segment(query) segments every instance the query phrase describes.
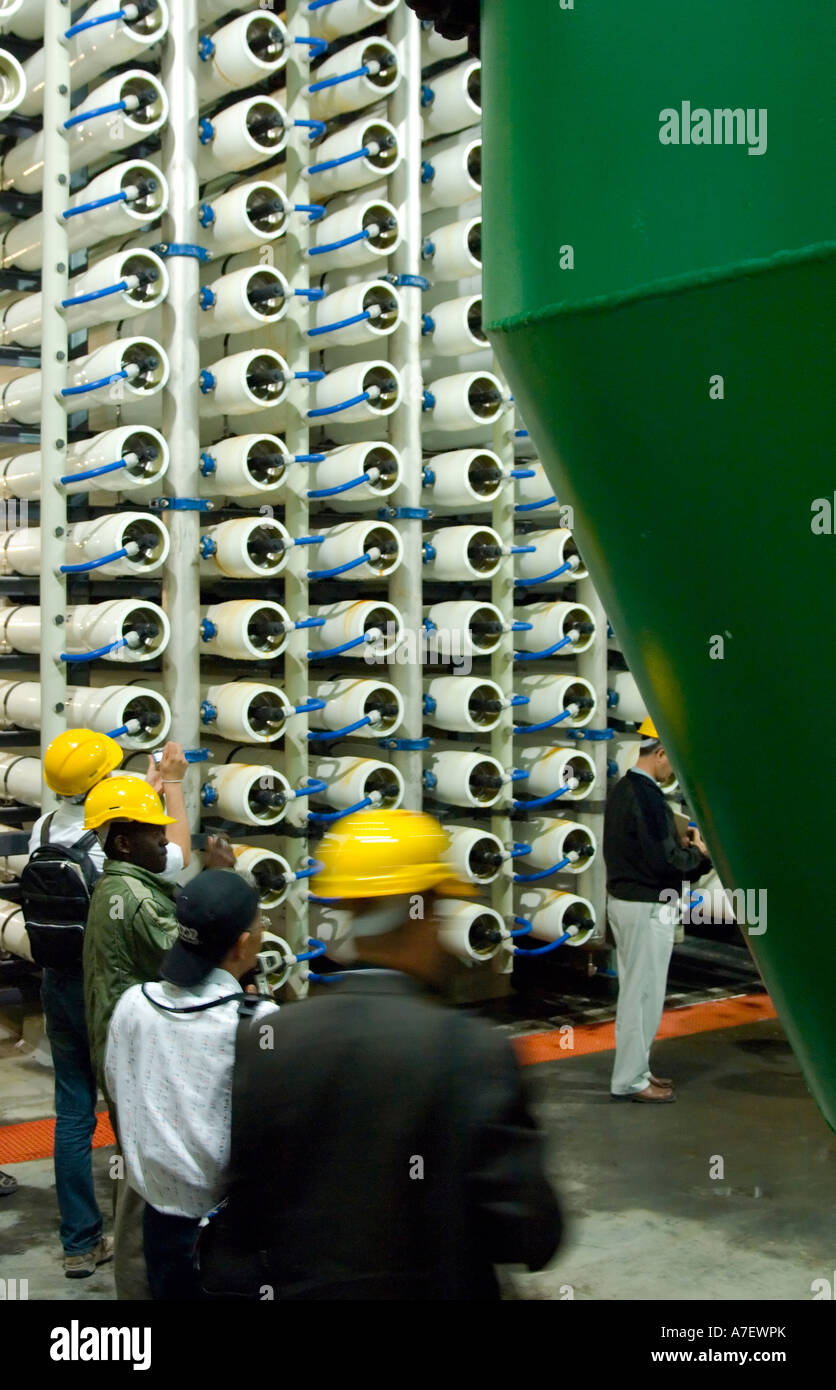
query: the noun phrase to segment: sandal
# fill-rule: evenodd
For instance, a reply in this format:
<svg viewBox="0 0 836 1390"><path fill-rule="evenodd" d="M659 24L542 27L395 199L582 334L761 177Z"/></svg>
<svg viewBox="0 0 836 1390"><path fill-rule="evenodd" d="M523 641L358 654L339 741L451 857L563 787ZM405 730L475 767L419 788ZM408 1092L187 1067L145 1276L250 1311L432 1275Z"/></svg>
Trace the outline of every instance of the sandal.
<svg viewBox="0 0 836 1390"><path fill-rule="evenodd" d="M14 1177L4 1172L0 1171L0 1196L13 1195L18 1189L18 1182Z"/></svg>

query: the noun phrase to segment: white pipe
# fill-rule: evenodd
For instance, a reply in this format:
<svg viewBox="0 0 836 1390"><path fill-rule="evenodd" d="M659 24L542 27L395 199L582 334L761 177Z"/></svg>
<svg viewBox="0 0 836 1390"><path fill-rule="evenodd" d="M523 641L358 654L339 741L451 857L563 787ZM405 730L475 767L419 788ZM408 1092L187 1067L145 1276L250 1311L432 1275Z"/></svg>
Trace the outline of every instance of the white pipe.
<svg viewBox="0 0 836 1390"><path fill-rule="evenodd" d="M311 116L326 121L386 99L398 86L401 76L397 53L394 47L385 39L372 35L346 47L325 60L316 70L309 86ZM310 90L329 79L358 71L367 67L369 71L318 90Z"/></svg>
<svg viewBox="0 0 836 1390"><path fill-rule="evenodd" d="M422 67L426 67L439 61L467 53L467 40L463 38L454 40L448 39L440 35L431 21L421 21L421 55Z"/></svg>
<svg viewBox="0 0 836 1390"><path fill-rule="evenodd" d="M555 747L523 746L514 754L519 767L529 772L528 778L515 785L518 793L523 792L534 799L549 795L562 786L569 788L560 800L578 801L587 797L593 789L595 776L595 763L588 754L575 748ZM591 780L581 780L591 775Z"/></svg>
<svg viewBox="0 0 836 1390"><path fill-rule="evenodd" d="M287 860L276 852L268 849L238 843L233 846L237 871L252 874L259 894L261 908L268 911L279 906L284 902L294 875ZM279 884L278 880L283 880L283 884Z"/></svg>
<svg viewBox="0 0 836 1390"><path fill-rule="evenodd" d="M375 649L382 655L391 655L403 638L403 622L398 609L386 601L348 599L312 609L312 616L325 618L324 625L310 630L311 649L317 651L332 650L365 635L374 638ZM355 649L344 654L350 659Z"/></svg>
<svg viewBox="0 0 836 1390"><path fill-rule="evenodd" d="M457 142L446 148L431 147L425 150L425 158L431 169L429 180L421 186L422 205L425 212L433 209L457 206L481 196L481 141L478 137Z"/></svg>
<svg viewBox="0 0 836 1390"><path fill-rule="evenodd" d="M66 532L66 564L83 564L127 548L131 553L89 572L92 578L122 576L141 577L155 573L165 563L169 549L168 535L160 520L150 514L125 512L105 515L69 526ZM42 533L40 528L18 527L11 531L0 532L0 574L38 575L42 567ZM137 548L137 540L141 538L153 538L153 543Z"/></svg>
<svg viewBox="0 0 836 1390"><path fill-rule="evenodd" d="M226 172L238 172L265 161L283 150L287 139L288 117L283 107L271 97L258 95L249 97L212 116L211 121L201 123L201 141L206 134L206 143L202 143L198 158L198 173L201 181L212 179Z"/></svg>
<svg viewBox="0 0 836 1390"><path fill-rule="evenodd" d="M488 526L462 525L448 527L425 536L425 544L431 546L435 553L427 561L427 568L433 579L450 581L485 580L497 573L501 562L502 542L498 533Z"/></svg>
<svg viewBox="0 0 836 1390"><path fill-rule="evenodd" d="M441 802L470 807L487 807L496 805L502 795L506 775L500 763L494 757L471 751L443 751L432 754L427 761L427 768L436 780L436 785L430 788L428 794ZM497 781L503 785L489 785Z"/></svg>
<svg viewBox="0 0 836 1390"><path fill-rule="evenodd" d="M399 0L339 0L339 3L330 4L310 13L310 26L312 33L330 40L342 37L367 28L378 23L392 12Z"/></svg>
<svg viewBox="0 0 836 1390"><path fill-rule="evenodd" d="M324 460L310 471L311 490L316 491L338 487L365 474L368 480L340 494L319 500L329 509L355 511L389 496L399 485L401 478L401 462L399 454L388 443L373 441L342 446L328 452Z"/></svg>
<svg viewBox="0 0 836 1390"><path fill-rule="evenodd" d="M520 914L532 922L531 936L541 941L554 941L570 930L570 935L564 946L581 947L591 936L596 924L595 911L592 903L587 899L565 891L542 889L530 889L520 894Z"/></svg>
<svg viewBox="0 0 836 1390"><path fill-rule="evenodd" d="M501 460L494 452L486 449L471 448L444 452L425 459L424 466L435 475L434 482L425 489L426 500L434 506L475 509L489 508L500 494L504 476Z"/></svg>
<svg viewBox="0 0 836 1390"><path fill-rule="evenodd" d="M318 275L324 271L334 269L342 270L362 266L381 258L388 258L400 243L401 237L398 214L395 207L379 197L353 197L346 206L331 211L331 204L328 215L312 224L312 245L308 252L311 274Z"/></svg>
<svg viewBox="0 0 836 1390"><path fill-rule="evenodd" d="M202 494L211 497L219 496L238 498L274 492L285 483L287 467L291 461L281 438L273 435L248 434L226 438L208 445L202 454Z"/></svg>
<svg viewBox="0 0 836 1390"><path fill-rule="evenodd" d="M551 584L562 584L588 577L588 572L580 560L577 547L571 531L563 527L557 527L550 530L533 532L522 538L522 544L536 547L533 552L520 553L517 557L517 568L519 576L528 579L552 573L568 562L574 561L573 566L560 575L544 582Z"/></svg>
<svg viewBox="0 0 836 1390"><path fill-rule="evenodd" d="M198 73L198 92L201 105L213 102L235 91L255 86L281 69L287 61L288 52L286 31L279 17L263 9L239 16L212 33L209 42L201 45Z"/></svg>
<svg viewBox="0 0 836 1390"><path fill-rule="evenodd" d="M623 776L635 766L640 752L640 741L636 739L615 740L613 749L618 770L618 775ZM659 784L665 795L671 795L677 790L679 785L676 776L672 773L667 780Z"/></svg>
<svg viewBox="0 0 836 1390"><path fill-rule="evenodd" d="M72 125L66 134L71 170L92 165L104 157L126 149L160 130L168 118L168 100L159 79L144 71L133 69L110 78L95 89L72 112L72 121L93 112L89 118ZM24 194L38 193L43 188L46 133L41 131L15 144L2 161L2 189L14 188ZM98 114L100 109L123 101L127 109Z"/></svg>
<svg viewBox="0 0 836 1390"><path fill-rule="evenodd" d="M366 679L349 678L324 683L313 688L314 698L327 701L324 709L310 712L310 722L315 730L340 730L370 715L375 722L355 731L353 737L382 737L393 733L401 724L403 717L403 701L395 687L385 682Z"/></svg>
<svg viewBox="0 0 836 1390"><path fill-rule="evenodd" d="M0 49L0 117L7 116L16 110L25 99L27 85L26 76L22 66L12 53L4 49Z"/></svg>
<svg viewBox="0 0 836 1390"><path fill-rule="evenodd" d="M466 964L471 965L475 962L484 962L493 959L508 934L501 915L492 908L480 904L451 898L436 900L433 911L440 924L438 934L440 942L445 950Z"/></svg>
<svg viewBox="0 0 836 1390"><path fill-rule="evenodd" d="M246 579L276 577L284 568L293 542L285 527L274 518L256 516L232 519L203 530L201 534L202 545L211 540L215 551L201 561L201 573L205 576L216 574L219 569L226 577Z"/></svg>
<svg viewBox="0 0 836 1390"><path fill-rule="evenodd" d="M647 707L631 672L609 670L607 676L608 687L618 698L611 707L608 698L608 708L612 709L613 716L619 720L640 723L648 716Z"/></svg>
<svg viewBox="0 0 836 1390"><path fill-rule="evenodd" d="M477 600L449 600L426 607L425 614L435 626L429 631L426 641L428 658L443 659L449 655L477 656L488 655L496 650L502 638L503 623L501 611L495 605Z"/></svg>
<svg viewBox="0 0 836 1390"><path fill-rule="evenodd" d="M374 804L385 809L395 809L400 806L404 793L403 779L397 769L391 764L365 757L347 757L335 758L327 757L316 763L312 772L312 777L326 782L328 791L312 795L314 800L326 802L336 809L346 809L370 796Z"/></svg>
<svg viewBox="0 0 836 1390"><path fill-rule="evenodd" d="M480 293L460 297L437 304L429 313L429 318L434 326L426 337L429 351L438 356L462 356L486 349L490 345L482 327L482 298Z"/></svg>
<svg viewBox="0 0 836 1390"><path fill-rule="evenodd" d="M222 817L246 825L273 825L282 820L292 797L291 786L281 772L269 765L250 765L233 762L217 766L206 765L207 783L215 794L215 799L206 802L211 814L218 814Z"/></svg>
<svg viewBox="0 0 836 1390"><path fill-rule="evenodd" d="M309 176L312 200L321 200L337 193L365 187L389 176L399 165L401 158L395 130L388 122L378 117L369 117L341 128L312 149L308 168L314 170ZM327 169L320 168L325 164L343 159L347 161ZM346 158L365 150L369 152L358 158Z"/></svg>
<svg viewBox="0 0 836 1390"><path fill-rule="evenodd" d="M434 230L425 240L422 258L430 261L434 282L459 280L481 274L482 261L481 254L481 215L447 224Z"/></svg>
<svg viewBox="0 0 836 1390"><path fill-rule="evenodd" d="M0 799L35 806L40 806L42 792L40 759L32 756L18 756L12 753L0 753Z"/></svg>
<svg viewBox="0 0 836 1390"><path fill-rule="evenodd" d="M473 733L485 733L496 727L502 717L503 695L498 685L481 677L458 675L436 677L424 682L424 696L435 703L435 708L426 710L425 722L441 729Z"/></svg>
<svg viewBox="0 0 836 1390"><path fill-rule="evenodd" d="M388 336L401 325L401 301L397 289L381 280L373 280L354 284L334 293L315 303L312 327L316 332L308 331L311 350L316 351L329 346L348 346L370 344ZM363 314L369 315L361 321L341 327L331 327Z"/></svg>
<svg viewBox="0 0 836 1390"><path fill-rule="evenodd" d="M161 216L167 207L169 194L168 186L160 170L146 161L133 160L109 167L78 192L67 198L67 210L81 208L122 193L128 196L64 219L70 252L85 249L106 238L132 233ZM31 218L7 227L2 234L2 250L0 264L3 268L14 265L24 269L36 270L41 268L43 256L44 214L40 213Z"/></svg>
<svg viewBox="0 0 836 1390"><path fill-rule="evenodd" d="M157 0L154 9L148 14L137 14L137 7L129 3L121 7L126 16L83 30L69 41L69 58L72 87L77 90L103 71L132 60L148 61L152 56L148 51L165 37L169 22L166 0ZM44 48L40 48L24 64L28 90L20 108L22 115L38 115L43 108L46 71ZM96 17L120 12L112 0L95 0L84 12L82 19L87 21ZM68 5L66 19L70 19Z"/></svg>
<svg viewBox="0 0 836 1390"><path fill-rule="evenodd" d="M269 743L283 734L286 720L293 712L293 707L282 689L270 683L247 681L234 681L204 687L201 699L213 708L205 713L212 716L204 719L207 731L234 742Z"/></svg>
<svg viewBox="0 0 836 1390"><path fill-rule="evenodd" d="M207 650L235 660L269 660L281 654L286 645L288 632L292 629L293 623L285 609L273 601L252 599L228 600L209 606L202 615L217 631L204 638Z"/></svg>
<svg viewBox="0 0 836 1390"><path fill-rule="evenodd" d="M521 504L541 502L551 497L555 499L546 506L540 506L530 514L530 519L559 515L563 506L556 496L540 461L536 459L521 462L522 471L532 471L535 476L516 479L516 501Z"/></svg>
<svg viewBox="0 0 836 1390"><path fill-rule="evenodd" d="M68 725L86 728L105 734L133 721L134 731L117 736L122 747L139 750L156 747L165 740L170 724L170 712L167 703L159 693L140 686L113 685L97 687L68 687L65 712ZM42 686L34 681L0 681L0 727L39 730L41 726L42 702ZM154 715L154 723L147 723L145 717Z"/></svg>
<svg viewBox="0 0 836 1390"><path fill-rule="evenodd" d="M545 817L535 817L526 821L521 833L524 841L531 846L531 853L525 857L525 868L517 864L517 872L525 873L549 868L570 856L576 856L561 872L578 874L588 869L595 859L597 852L596 838L592 829L587 825L568 819Z"/></svg>
<svg viewBox="0 0 836 1390"><path fill-rule="evenodd" d="M438 429L453 431L469 430L476 426L493 424L499 416L503 404L501 384L493 374L481 371L458 373L433 380L425 387L432 399L423 417L425 423Z"/></svg>
<svg viewBox="0 0 836 1390"><path fill-rule="evenodd" d="M10 32L21 38L30 40L42 39L44 34L44 0L0 0L0 32L5 33Z"/></svg>
<svg viewBox="0 0 836 1390"><path fill-rule="evenodd" d="M339 423L366 423L390 415L399 406L402 392L398 372L387 362L381 360L357 362L327 373L324 379L312 384L312 408L331 410L346 401L353 401L358 397L368 394L368 398L348 407L333 411L333 419Z"/></svg>
<svg viewBox="0 0 836 1390"><path fill-rule="evenodd" d="M198 320L198 333L201 338L255 331L279 321L286 313L291 292L283 275L271 266L253 266L218 277L202 289L201 296L201 309Z"/></svg>
<svg viewBox="0 0 836 1390"><path fill-rule="evenodd" d="M593 623L592 611L585 605L575 602L559 601L526 605L518 610L520 619L531 624L531 631L519 631L514 633L514 641L516 649L526 651L540 651L550 648L577 629L577 624ZM585 651L594 643L595 631L588 633L578 633L577 639L554 655L572 656Z"/></svg>
<svg viewBox="0 0 836 1390"><path fill-rule="evenodd" d="M107 465L122 458L127 460L127 467L94 478L64 485L68 495L88 492L93 489L127 494L161 480L167 471L169 458L167 445L161 435L151 428L122 427L72 444L68 447L66 461L67 475ZM28 499L38 499L41 489L41 454L38 449L0 460L0 496Z"/></svg>
<svg viewBox="0 0 836 1390"><path fill-rule="evenodd" d="M30 961L33 959L23 913L17 904L0 899L0 951L4 951Z"/></svg>
<svg viewBox="0 0 836 1390"><path fill-rule="evenodd" d="M597 700L595 688L589 681L574 675L535 674L522 677L517 683L519 693L528 697L529 703L515 708L515 716L520 723L534 724L546 721L574 706L578 709L576 715L571 715L555 728L557 734L561 728L583 728L591 722L596 712ZM590 699L593 703L588 707L575 705L578 699Z"/></svg>
<svg viewBox="0 0 836 1390"><path fill-rule="evenodd" d="M215 256L243 251L272 242L285 233L289 208L286 197L277 184L262 179L235 185L205 205L209 210L205 233L208 247Z"/></svg>
<svg viewBox="0 0 836 1390"><path fill-rule="evenodd" d="M69 364L67 375L69 386L104 392L108 401L120 401L126 398L144 399L162 390L169 376L169 361L161 346L151 339L129 338L105 344L85 357L77 359ZM0 387L0 422L37 423L41 413L42 372L35 370ZM64 398L72 404L77 398L76 394ZM79 397L87 392L77 392Z"/></svg>
<svg viewBox="0 0 836 1390"><path fill-rule="evenodd" d="M422 92L422 106L424 138L428 139L453 133L477 124L481 119L481 65L478 59L471 59L428 79L425 85L433 95L425 104Z"/></svg>
<svg viewBox="0 0 836 1390"><path fill-rule="evenodd" d="M333 577L340 580L356 584L359 579L385 579L401 564L402 552L399 533L390 523L375 521L342 522L334 527L320 528L319 532L324 538L314 552L311 570L317 572L332 570L365 555L370 556L364 563Z"/></svg>
<svg viewBox="0 0 836 1390"><path fill-rule="evenodd" d="M276 406L284 400L290 375L286 361L276 352L266 349L243 351L214 361L201 374L201 388L200 413L203 418L218 415L242 415Z"/></svg>
<svg viewBox="0 0 836 1390"><path fill-rule="evenodd" d="M482 828L463 826L452 826L448 828L449 846L443 858L458 875L470 881L486 886L494 882L502 871L502 863L509 857L498 836Z"/></svg>
<svg viewBox="0 0 836 1390"><path fill-rule="evenodd" d="M154 631L142 634L138 645L124 645L106 654L105 659L114 662L133 664L161 654L167 646L170 636L170 627L168 618L160 606L146 599L115 599L100 603L73 607L68 610L66 629L66 650L72 654L96 650L126 636L133 643L138 627L148 627Z"/></svg>
<svg viewBox="0 0 836 1390"><path fill-rule="evenodd" d="M89 302L70 306L66 310L67 330L71 333L96 325L132 318L141 313L157 308L166 296L168 288L168 273L162 260L151 251L138 249L121 251L98 262L88 271L74 278L70 283L68 298L77 298L125 282L126 288ZM42 295L38 293L21 297L0 310L0 343L24 346L38 346L42 340ZM144 279L146 275L154 275L154 281Z"/></svg>

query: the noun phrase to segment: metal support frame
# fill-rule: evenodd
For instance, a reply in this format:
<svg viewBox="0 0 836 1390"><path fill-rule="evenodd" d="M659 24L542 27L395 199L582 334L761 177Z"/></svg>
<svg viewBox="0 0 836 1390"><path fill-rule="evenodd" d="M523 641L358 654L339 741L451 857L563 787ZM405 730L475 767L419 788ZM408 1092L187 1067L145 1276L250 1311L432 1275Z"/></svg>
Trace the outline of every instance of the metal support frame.
<svg viewBox="0 0 836 1390"><path fill-rule="evenodd" d="M514 617L514 558L510 553L504 556L491 585L491 601L499 609L509 629L502 634L498 647L491 657L490 677L510 700L514 692L514 642L510 627ZM514 545L514 484L510 479L493 504L492 525L499 535L504 548ZM504 471L510 472L514 463L513 431L514 427L514 409L509 400L504 406L494 427L493 448L501 461ZM514 710L510 706L502 711L501 719L491 735L491 753L506 771L510 771L514 764L513 743ZM501 874L492 885L491 904L509 926L513 915L513 860L503 863ZM492 817L491 829L509 848L514 837L507 807ZM493 961L495 972L510 973L513 967L513 950L509 944L500 949ZM513 784L509 784L505 800L509 805L513 792Z"/></svg>
<svg viewBox="0 0 836 1390"><path fill-rule="evenodd" d="M596 630L595 640L588 649L577 656L577 673L593 685L598 701L598 709L594 727L603 730L607 729L607 671L608 667L607 618L591 579L577 580L576 588L578 601L585 604L592 612ZM577 803L582 822L591 828L595 836L598 849L595 860L580 879L578 891L594 905L596 929L588 944L603 946L605 938L606 906L606 873L603 855L603 837L604 815L601 811L584 812L584 801ZM585 751L592 757L595 767L594 795L599 802L606 798L607 780L608 742L596 740L583 744Z"/></svg>

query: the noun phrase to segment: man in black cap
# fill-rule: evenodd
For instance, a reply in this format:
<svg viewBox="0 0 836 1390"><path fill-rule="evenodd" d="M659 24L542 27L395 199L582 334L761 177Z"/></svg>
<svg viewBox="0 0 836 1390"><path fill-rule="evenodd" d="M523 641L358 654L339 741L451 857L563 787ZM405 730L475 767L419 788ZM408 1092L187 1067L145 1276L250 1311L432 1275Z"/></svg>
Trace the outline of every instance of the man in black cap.
<svg viewBox="0 0 836 1390"><path fill-rule="evenodd" d="M255 967L262 934L258 892L241 876L229 870L207 870L190 881L177 898L178 938L162 962L160 983L133 985L118 1001L109 1026L105 1066L108 1089L117 1108L127 1181L145 1199L144 1242L148 1278L154 1300L197 1297L193 1271L193 1254L200 1222L220 1201L229 1154L231 1090L237 1028L244 1000L252 1012L261 1006L241 989L239 980Z"/></svg>

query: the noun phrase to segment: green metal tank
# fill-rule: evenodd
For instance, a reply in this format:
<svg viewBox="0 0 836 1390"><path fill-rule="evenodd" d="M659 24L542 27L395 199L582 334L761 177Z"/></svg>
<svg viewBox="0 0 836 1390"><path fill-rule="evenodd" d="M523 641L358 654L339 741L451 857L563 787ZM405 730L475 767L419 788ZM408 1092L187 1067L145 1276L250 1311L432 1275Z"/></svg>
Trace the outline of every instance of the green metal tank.
<svg viewBox="0 0 836 1390"><path fill-rule="evenodd" d="M577 541L727 887L766 894L766 918L743 930L814 1096L831 1126L836 1128L836 924L833 901L836 660L832 630L836 591L836 178L834 172L836 8L814 0L671 4L667 0L482 0L484 307L489 334L559 499L573 506Z"/></svg>

